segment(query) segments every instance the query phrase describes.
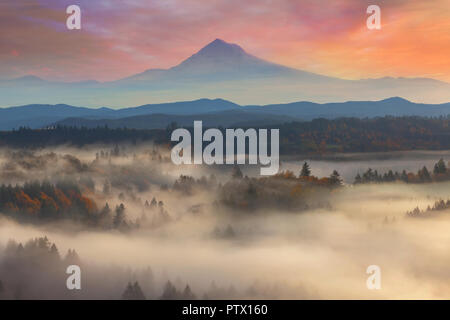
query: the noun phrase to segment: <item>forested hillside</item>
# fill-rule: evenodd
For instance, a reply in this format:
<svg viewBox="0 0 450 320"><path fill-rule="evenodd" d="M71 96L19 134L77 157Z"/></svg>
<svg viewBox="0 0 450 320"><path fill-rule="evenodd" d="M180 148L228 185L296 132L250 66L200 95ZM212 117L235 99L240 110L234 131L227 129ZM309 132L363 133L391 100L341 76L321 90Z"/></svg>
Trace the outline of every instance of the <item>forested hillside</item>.
<svg viewBox="0 0 450 320"><path fill-rule="evenodd" d="M368 119L344 118L334 120L318 119L306 122L292 122L270 127L280 130L280 154L321 154L339 152L372 152L410 150L444 150L450 148L450 116L435 118L409 117L388 117ZM171 131L179 126L175 123L171 123L166 129L141 130L122 128L111 129L107 127L84 128L58 126L54 128L38 130L23 128L14 131L0 132L0 146L23 147L42 147L66 144L80 146L96 143L110 143L127 142L135 144L152 141L158 144L169 144Z"/></svg>

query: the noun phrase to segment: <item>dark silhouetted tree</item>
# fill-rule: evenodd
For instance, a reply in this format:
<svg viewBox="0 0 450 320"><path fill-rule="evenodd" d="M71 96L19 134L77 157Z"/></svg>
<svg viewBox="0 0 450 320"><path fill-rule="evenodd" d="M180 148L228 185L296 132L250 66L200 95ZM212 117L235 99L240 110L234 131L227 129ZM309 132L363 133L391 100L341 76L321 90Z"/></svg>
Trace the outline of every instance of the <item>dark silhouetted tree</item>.
<svg viewBox="0 0 450 320"><path fill-rule="evenodd" d="M126 226L125 205L122 202L120 205L116 206L114 219L113 220L113 224L115 228L119 229L125 226Z"/></svg>
<svg viewBox="0 0 450 320"><path fill-rule="evenodd" d="M145 300L146 298L138 282L137 281L133 284L130 283L132 282L129 282L123 294L122 295L122 299L125 300Z"/></svg>
<svg viewBox="0 0 450 320"><path fill-rule="evenodd" d="M422 182L428 182L432 180L431 176L426 166L425 166L420 170L418 171L418 175L419 177Z"/></svg>
<svg viewBox="0 0 450 320"><path fill-rule="evenodd" d="M334 170L330 176L330 181L332 185L342 185L342 179L339 173L335 170Z"/></svg>
<svg viewBox="0 0 450 320"><path fill-rule="evenodd" d="M196 298L196 297L191 290L189 285L186 285L186 286L183 292L182 297L183 300L195 300Z"/></svg>
<svg viewBox="0 0 450 320"><path fill-rule="evenodd" d="M445 174L447 170L444 160L442 158L435 164L434 168L433 173L437 175L441 174Z"/></svg>
<svg viewBox="0 0 450 320"><path fill-rule="evenodd" d="M311 172L309 164L305 161L303 165L300 173L300 177L309 177L311 174Z"/></svg>
<svg viewBox="0 0 450 320"><path fill-rule="evenodd" d="M179 299L180 294L179 293L173 284L169 281L168 281L165 286L162 296L161 295L160 300L174 300Z"/></svg>

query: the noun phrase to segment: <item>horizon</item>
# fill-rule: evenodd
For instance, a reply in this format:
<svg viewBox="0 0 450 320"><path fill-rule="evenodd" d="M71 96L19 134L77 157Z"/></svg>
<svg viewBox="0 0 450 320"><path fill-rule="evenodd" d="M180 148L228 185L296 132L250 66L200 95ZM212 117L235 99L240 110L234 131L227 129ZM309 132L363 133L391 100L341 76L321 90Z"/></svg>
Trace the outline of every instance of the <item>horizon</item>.
<svg viewBox="0 0 450 320"><path fill-rule="evenodd" d="M18 108L30 106L48 106L52 107L65 106L69 107L91 109L95 110L104 109L108 109L114 111L128 109L132 109L147 106L170 105L170 104L194 102L205 101L203 100L211 101L215 101L220 100L226 102L232 103L239 107L255 107L278 106L283 106L291 104L300 103L308 103L320 105L335 104L342 104L354 102L381 102L395 99L399 99L407 102L413 104L425 104L412 101L407 99L400 96L393 96L386 98L382 99L364 100L352 100L332 102L317 102L304 100L292 101L294 102L263 104L259 105L255 104L240 104L231 100L218 97L216 98L202 98L190 100L177 100L159 103L150 103L132 106L125 106L117 108L113 107L105 106L98 106L94 107L90 106L74 105L64 103L46 104L39 103L33 104L18 105L8 106L4 107L0 106L0 109L6 110L4 109ZM427 105L433 106L436 105L445 105L450 103L450 102L436 103L424 103Z"/></svg>

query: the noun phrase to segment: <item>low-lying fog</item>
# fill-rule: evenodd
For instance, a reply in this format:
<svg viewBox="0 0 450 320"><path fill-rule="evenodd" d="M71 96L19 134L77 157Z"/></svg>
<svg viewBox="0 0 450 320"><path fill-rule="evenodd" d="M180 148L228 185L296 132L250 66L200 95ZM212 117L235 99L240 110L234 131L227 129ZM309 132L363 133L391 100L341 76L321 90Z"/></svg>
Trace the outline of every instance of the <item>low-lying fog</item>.
<svg viewBox="0 0 450 320"><path fill-rule="evenodd" d="M425 209L437 200L450 198L450 183L407 184L401 183L357 185L346 185L332 193L329 199L330 207L295 212L269 208L247 213L215 205L218 196L217 191L199 188L188 194L175 191L171 187L180 174L199 176L214 173L222 184L229 178L229 171L223 172L211 168L174 167L163 153L152 154L152 147L139 149L125 149L126 156L99 160L96 166L92 164L101 147L86 150L64 149L42 150L33 156L12 155L10 150L2 150L1 173L3 183L22 183L31 179L45 179L54 180L64 172L75 179L88 175L95 181L95 189L89 193L100 209L107 201L111 208L120 203L125 203L127 217L141 217L144 202L153 198L164 203L164 208L172 218L169 222L150 228L143 227L125 233L113 230L73 227L67 222L36 225L21 223L9 217L0 218L0 252L4 252L10 238L24 244L31 238L47 236L50 242L55 243L62 257L70 249L75 249L82 262L82 290L77 297L120 299L128 282L138 280L147 298L159 298L163 293L165 284L169 280L181 291L188 285L197 298L352 299L413 299L450 298L450 214L426 219L406 218L406 212L415 208ZM356 173L370 168L415 171L426 164L430 170L439 157L428 158L411 154L411 158L380 160L326 161L313 160L309 162L314 176L328 176L334 168L339 171L347 183L351 183ZM22 283L11 268L0 268L0 280L6 289L11 282L7 298L52 298L65 287L65 276L61 277L61 288L27 292L27 287L20 288L20 295L13 291ZM368 265L378 265L381 269L381 290L368 290L366 285ZM282 168L299 172L302 162L283 162ZM112 183L111 193L105 194L102 189L106 179ZM40 276L36 274L28 279L31 289ZM53 151L57 157L38 157ZM142 273L147 267L151 268L151 282L148 274ZM0 254L0 265L6 261L5 255ZM67 154L76 157L79 162L63 156ZM39 286L46 286L46 282L40 279Z"/></svg>

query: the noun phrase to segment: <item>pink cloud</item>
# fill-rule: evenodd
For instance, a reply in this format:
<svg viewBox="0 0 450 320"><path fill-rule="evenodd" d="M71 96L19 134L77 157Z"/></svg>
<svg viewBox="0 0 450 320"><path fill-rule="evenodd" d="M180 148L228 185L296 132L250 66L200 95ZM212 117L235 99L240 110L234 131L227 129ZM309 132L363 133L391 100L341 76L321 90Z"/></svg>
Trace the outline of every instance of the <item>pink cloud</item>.
<svg viewBox="0 0 450 320"><path fill-rule="evenodd" d="M424 75L437 73L435 64L428 64L428 71L412 63L420 57L404 39L410 39L410 34L419 30L412 20L410 31L406 28L408 16L412 19L422 18L422 25L440 24L443 29L429 30L428 41L431 57L442 58L435 50L448 50L444 33L450 34L446 20L450 21L450 13L433 5L417 0L383 0L377 1L382 8L382 18L385 28L371 41L367 40L365 31L366 8L373 1L363 0L306 0L302 1L288 0L155 0L149 1L127 0L120 1L100 0L77 0L82 10L82 31L70 31L65 29L65 8L72 0L53 1L49 0L24 0L19 3L11 1L0 5L0 27L3 31L0 46L0 77L20 75L36 68L38 64L45 65L49 70L46 75L55 79L76 80L89 79L112 80L151 68L168 68L180 62L215 38L237 43L251 53L273 61L316 72L350 77L355 76L367 77L376 74L370 63L363 62L369 58L379 69L386 57L395 62L404 60L405 53L401 51L402 46L411 56L410 69ZM384 70L399 75L413 74L403 65L400 69L393 65L385 65ZM449 70L440 68L441 78L450 80ZM5 55L1 52L11 52L11 47L20 52L20 56ZM437 0L444 6L447 0ZM358 52L367 52L365 56Z"/></svg>

